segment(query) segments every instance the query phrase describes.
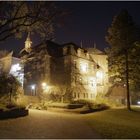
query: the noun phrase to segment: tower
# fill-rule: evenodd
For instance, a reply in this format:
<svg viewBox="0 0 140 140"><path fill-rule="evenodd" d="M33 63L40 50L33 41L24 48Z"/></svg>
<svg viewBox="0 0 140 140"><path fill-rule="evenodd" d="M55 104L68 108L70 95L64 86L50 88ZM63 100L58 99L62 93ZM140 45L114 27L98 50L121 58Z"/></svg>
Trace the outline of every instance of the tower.
<svg viewBox="0 0 140 140"><path fill-rule="evenodd" d="M83 42L81 40L80 45L82 49L83 47Z"/></svg>
<svg viewBox="0 0 140 140"><path fill-rule="evenodd" d="M27 36L27 38L25 42L25 50L28 52L32 51L31 50L32 42L30 38L30 31Z"/></svg>

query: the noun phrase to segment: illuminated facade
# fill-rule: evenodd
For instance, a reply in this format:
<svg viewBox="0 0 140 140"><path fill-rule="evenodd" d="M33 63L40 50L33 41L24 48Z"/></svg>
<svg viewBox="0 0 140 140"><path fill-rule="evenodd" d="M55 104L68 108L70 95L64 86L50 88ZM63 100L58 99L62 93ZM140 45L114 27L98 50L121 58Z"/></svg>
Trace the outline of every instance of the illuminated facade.
<svg viewBox="0 0 140 140"><path fill-rule="evenodd" d="M24 58L28 58L29 61L26 63L24 68L25 72L24 86L25 94L30 95L37 95L41 93L42 92L46 92L46 94L58 92L67 92L72 95L74 99L92 98L96 97L98 93L100 94L104 94L107 92L108 86L107 88L108 82L108 72L106 56L102 51L96 52L95 48L89 48L85 49L80 47L73 43L69 43L61 45L55 43L50 41L47 41L35 47L32 47L30 52L26 51L26 44L25 47L21 52L22 60L24 60ZM60 87L63 87L61 91L55 89L60 89ZM94 50L91 51L90 49L94 49Z"/></svg>
<svg viewBox="0 0 140 140"><path fill-rule="evenodd" d="M4 57L0 59L0 72L8 73L11 74L17 78L23 87L24 79L24 74L23 65L21 64L21 60L19 58L15 57L13 57L13 52L12 52L8 54Z"/></svg>

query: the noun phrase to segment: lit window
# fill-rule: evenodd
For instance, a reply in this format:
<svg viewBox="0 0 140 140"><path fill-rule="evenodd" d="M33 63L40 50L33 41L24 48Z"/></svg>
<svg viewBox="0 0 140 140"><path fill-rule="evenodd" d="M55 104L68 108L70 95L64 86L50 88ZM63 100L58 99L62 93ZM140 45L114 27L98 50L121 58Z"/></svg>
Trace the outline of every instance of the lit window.
<svg viewBox="0 0 140 140"><path fill-rule="evenodd" d="M81 76L79 75L77 75L76 80L77 85L78 84L82 84L83 82L83 80Z"/></svg>
<svg viewBox="0 0 140 140"><path fill-rule="evenodd" d="M99 84L103 84L103 72L100 70L96 72L97 83Z"/></svg>
<svg viewBox="0 0 140 140"><path fill-rule="evenodd" d="M89 80L89 84L91 87L95 87L96 85L96 79L94 77L90 77Z"/></svg>
<svg viewBox="0 0 140 140"><path fill-rule="evenodd" d="M22 69L21 68L19 64L15 64L13 65L12 65L10 74L11 73L13 73L18 71Z"/></svg>
<svg viewBox="0 0 140 140"><path fill-rule="evenodd" d="M86 56L89 60L89 53L86 53Z"/></svg>
<svg viewBox="0 0 140 140"><path fill-rule="evenodd" d="M17 78L22 85L23 87L24 75L22 68L19 63L12 65L10 70L10 74L11 74Z"/></svg>
<svg viewBox="0 0 140 140"><path fill-rule="evenodd" d="M88 64L86 63L80 63L80 68L81 72L86 73L88 70Z"/></svg>

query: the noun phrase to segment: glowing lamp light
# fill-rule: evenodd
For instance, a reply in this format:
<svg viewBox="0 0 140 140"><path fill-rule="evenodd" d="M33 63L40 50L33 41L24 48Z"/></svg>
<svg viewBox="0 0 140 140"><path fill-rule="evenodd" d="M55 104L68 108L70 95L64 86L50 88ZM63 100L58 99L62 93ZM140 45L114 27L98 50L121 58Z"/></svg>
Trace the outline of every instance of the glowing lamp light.
<svg viewBox="0 0 140 140"><path fill-rule="evenodd" d="M44 92L47 92L49 87L48 86L44 81L42 84L42 88Z"/></svg>
<svg viewBox="0 0 140 140"><path fill-rule="evenodd" d="M42 87L46 87L47 85L44 81L42 84Z"/></svg>
<svg viewBox="0 0 140 140"><path fill-rule="evenodd" d="M31 89L34 90L35 90L35 85L31 85Z"/></svg>
<svg viewBox="0 0 140 140"><path fill-rule="evenodd" d="M137 101L137 104L140 105L140 101Z"/></svg>

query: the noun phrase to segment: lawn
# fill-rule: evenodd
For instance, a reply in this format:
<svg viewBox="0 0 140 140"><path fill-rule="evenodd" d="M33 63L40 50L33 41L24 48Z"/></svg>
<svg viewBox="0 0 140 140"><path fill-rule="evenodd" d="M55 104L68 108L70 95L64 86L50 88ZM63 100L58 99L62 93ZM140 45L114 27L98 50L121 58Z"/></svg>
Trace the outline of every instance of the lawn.
<svg viewBox="0 0 140 140"><path fill-rule="evenodd" d="M85 116L85 118L91 127L96 131L104 138L110 139L124 138L128 138L126 139L132 138L130 139L139 138L140 140L140 108L136 107L132 109L136 110L134 111L129 111L123 108L119 109L114 109L106 110L89 114Z"/></svg>

